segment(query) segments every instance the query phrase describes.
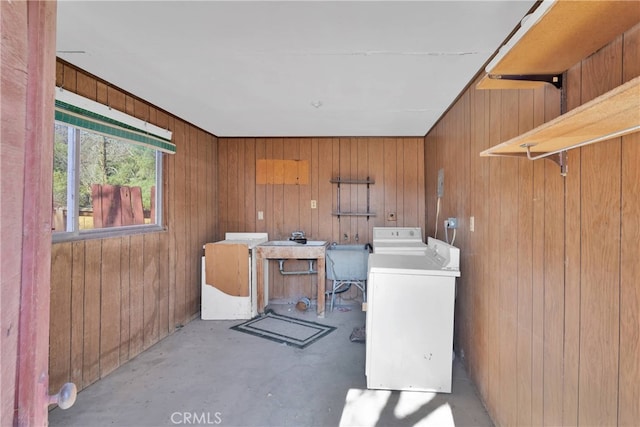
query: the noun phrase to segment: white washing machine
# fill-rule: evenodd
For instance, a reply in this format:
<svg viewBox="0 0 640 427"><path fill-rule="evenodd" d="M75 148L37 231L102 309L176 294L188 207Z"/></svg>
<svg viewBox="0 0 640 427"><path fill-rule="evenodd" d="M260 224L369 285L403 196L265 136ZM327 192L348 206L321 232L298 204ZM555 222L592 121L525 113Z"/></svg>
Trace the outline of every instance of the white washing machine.
<svg viewBox="0 0 640 427"><path fill-rule="evenodd" d="M207 320L231 320L250 319L257 316L257 302L256 247L260 244L268 241L268 233L234 233L225 233L225 240L204 245L205 254L202 259L201 310L201 318Z"/></svg>
<svg viewBox="0 0 640 427"><path fill-rule="evenodd" d="M425 255L427 251L427 246L422 239L422 231L420 227L373 227L373 253L386 254L400 253L408 255Z"/></svg>
<svg viewBox="0 0 640 427"><path fill-rule="evenodd" d="M435 239L430 239L424 256L406 256L407 252L385 253L374 253L369 256L368 301L366 324L366 366L367 388L451 393L452 354L455 295L455 278L460 276L459 265L459 249Z"/></svg>

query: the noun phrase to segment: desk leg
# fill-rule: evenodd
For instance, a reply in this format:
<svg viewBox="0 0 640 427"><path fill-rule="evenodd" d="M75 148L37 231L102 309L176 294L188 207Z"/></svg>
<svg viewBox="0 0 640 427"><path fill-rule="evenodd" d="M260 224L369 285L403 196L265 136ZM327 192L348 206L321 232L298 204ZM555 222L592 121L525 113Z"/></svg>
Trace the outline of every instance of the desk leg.
<svg viewBox="0 0 640 427"><path fill-rule="evenodd" d="M268 267L265 268L265 263L267 260L258 255L256 264L257 284L257 308L258 314L263 314L265 309L265 271L268 271Z"/></svg>
<svg viewBox="0 0 640 427"><path fill-rule="evenodd" d="M323 256L317 258L317 276L318 280L317 289L317 313L318 317L323 318L325 317L325 257Z"/></svg>

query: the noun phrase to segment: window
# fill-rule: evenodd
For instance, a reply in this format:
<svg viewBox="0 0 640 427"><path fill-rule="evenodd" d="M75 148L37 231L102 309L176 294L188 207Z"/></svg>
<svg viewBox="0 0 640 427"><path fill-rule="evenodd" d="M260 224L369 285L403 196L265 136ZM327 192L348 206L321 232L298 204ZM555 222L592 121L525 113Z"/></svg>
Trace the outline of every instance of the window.
<svg viewBox="0 0 640 427"><path fill-rule="evenodd" d="M58 89L56 97L56 112L53 169L53 195L52 224L54 240L100 235L108 235L156 229L162 225L162 152L174 153L176 147L170 143L170 133L161 129L151 129L163 136L158 138L148 132L151 126L132 117L71 93Z"/></svg>

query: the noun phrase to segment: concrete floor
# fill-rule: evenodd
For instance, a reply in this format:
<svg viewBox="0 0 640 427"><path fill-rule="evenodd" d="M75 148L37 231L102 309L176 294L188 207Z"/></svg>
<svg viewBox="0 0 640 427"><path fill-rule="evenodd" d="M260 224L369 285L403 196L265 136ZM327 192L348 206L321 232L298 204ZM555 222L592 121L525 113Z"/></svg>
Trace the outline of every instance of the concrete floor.
<svg viewBox="0 0 640 427"><path fill-rule="evenodd" d="M50 426L161 426L184 425L263 426L493 426L461 364L454 362L452 394L378 391L366 389L364 344L350 342L349 336L353 329L364 325L364 313L354 306L343 306L319 320L312 310L300 314L292 305L272 306L278 313L336 326L336 330L302 350L229 329L241 321L194 321L80 393L74 406L66 411L56 408L49 413Z"/></svg>

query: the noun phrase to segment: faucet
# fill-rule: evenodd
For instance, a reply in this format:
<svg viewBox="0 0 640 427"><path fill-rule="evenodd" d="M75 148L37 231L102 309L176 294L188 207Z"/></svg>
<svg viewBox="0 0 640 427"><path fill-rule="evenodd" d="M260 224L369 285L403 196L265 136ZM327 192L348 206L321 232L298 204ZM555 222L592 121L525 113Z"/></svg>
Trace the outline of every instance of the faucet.
<svg viewBox="0 0 640 427"><path fill-rule="evenodd" d="M303 231L295 231L291 233L291 237L288 239L297 243L306 244L307 240Z"/></svg>
<svg viewBox="0 0 640 427"><path fill-rule="evenodd" d="M305 238L305 234L304 231L295 231L291 233L291 238L292 240L299 239L303 239Z"/></svg>

